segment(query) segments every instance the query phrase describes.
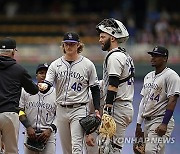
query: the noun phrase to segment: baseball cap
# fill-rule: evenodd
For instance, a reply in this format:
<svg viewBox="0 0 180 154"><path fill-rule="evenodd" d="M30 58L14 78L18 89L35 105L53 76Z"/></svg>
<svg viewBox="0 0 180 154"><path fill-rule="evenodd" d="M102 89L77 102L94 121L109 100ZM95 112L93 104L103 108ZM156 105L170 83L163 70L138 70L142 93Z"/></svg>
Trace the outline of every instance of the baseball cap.
<svg viewBox="0 0 180 154"><path fill-rule="evenodd" d="M37 73L40 69L44 68L48 69L49 65L46 63L42 64L39 64L37 67L36 71L36 75Z"/></svg>
<svg viewBox="0 0 180 154"><path fill-rule="evenodd" d="M1 40L0 41L0 49L15 49L17 52L16 45L16 41L14 39L7 37Z"/></svg>
<svg viewBox="0 0 180 154"><path fill-rule="evenodd" d="M64 34L63 41L61 42L76 42L74 43L79 42L80 42L79 35L77 33L73 32L68 32Z"/></svg>
<svg viewBox="0 0 180 154"><path fill-rule="evenodd" d="M168 57L169 52L168 51L165 47L159 46L155 46L157 47L154 47L153 51L147 53L151 55L154 54L155 54L163 56Z"/></svg>

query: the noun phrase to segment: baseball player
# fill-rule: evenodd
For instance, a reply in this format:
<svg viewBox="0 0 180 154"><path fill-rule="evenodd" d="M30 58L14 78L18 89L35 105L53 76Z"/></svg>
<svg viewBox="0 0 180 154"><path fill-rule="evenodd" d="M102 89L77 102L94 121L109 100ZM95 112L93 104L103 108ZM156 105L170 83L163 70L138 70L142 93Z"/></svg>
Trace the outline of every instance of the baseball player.
<svg viewBox="0 0 180 154"><path fill-rule="evenodd" d="M2 142L4 143L5 147L5 153L9 154L10 153L17 154L18 152L18 145L19 119L18 114L19 110L18 105L19 107L19 101L21 93L21 88L24 87L25 91L33 95L37 93L38 89L37 85L33 82L30 76L27 72L23 67L16 63L14 56L17 50L16 49L16 42L14 39L10 38L5 38L1 40L0 41L0 132L2 132Z"/></svg>
<svg viewBox="0 0 180 154"><path fill-rule="evenodd" d="M62 43L62 48L65 55L52 62L48 70L46 78L45 83L39 84L39 89L44 90L50 87L55 81L56 87L56 91L57 97L56 95L57 107L57 124L59 132L61 142L62 146L63 154L82 154L83 150L84 132L79 122L80 119L88 114L87 107L90 100L89 90L91 90L96 115L99 116L100 96L99 84L97 75L95 67L93 63L88 59L80 54L83 49L83 45L80 41L78 33L73 32L67 32L64 36Z"/></svg>
<svg viewBox="0 0 180 154"><path fill-rule="evenodd" d="M124 137L127 126L131 123L133 115L133 108L132 104L134 92L134 64L132 59L126 51L125 49L120 47L119 45L126 42L129 37L128 31L122 23L115 19L111 18L109 19L105 19L98 24L96 28L99 34L99 41L101 45L103 51L109 51L104 61L103 68L104 91L106 96L105 101L104 111L106 111L114 117L117 126L117 130L115 135L112 139L111 144L112 147L111 152L117 154L121 153L122 148L123 144L121 142Z"/></svg>
<svg viewBox="0 0 180 154"><path fill-rule="evenodd" d="M144 82L143 87L141 91L142 98L139 106L139 110L137 120L136 132L135 133L136 137L142 137L142 130L141 125L144 120L144 135L146 143L145 150L145 154L161 154L165 153L165 140L170 137L174 127L173 111L174 111L176 104L178 98L180 93L180 79L177 73L173 70L167 67L168 54L168 50L161 46L157 46L150 52L147 53L151 55L151 64L156 70L147 74L144 78Z"/></svg>
<svg viewBox="0 0 180 154"><path fill-rule="evenodd" d="M39 93L35 95L31 95L24 91L24 88L22 91L19 107L23 110L21 110L20 119L22 123L26 128L25 143L27 142L27 138L35 139L37 138L36 133L37 132L42 132L38 139L39 140L45 143L46 143L46 148L40 153L29 150L25 145L25 154L55 154L56 139L55 138L56 126L54 122L55 117L56 113L56 97L55 88L51 87L48 91L44 92L39 92ZM36 78L38 83L42 83L44 81L48 67L48 64L44 63L46 64L39 64L36 70Z"/></svg>

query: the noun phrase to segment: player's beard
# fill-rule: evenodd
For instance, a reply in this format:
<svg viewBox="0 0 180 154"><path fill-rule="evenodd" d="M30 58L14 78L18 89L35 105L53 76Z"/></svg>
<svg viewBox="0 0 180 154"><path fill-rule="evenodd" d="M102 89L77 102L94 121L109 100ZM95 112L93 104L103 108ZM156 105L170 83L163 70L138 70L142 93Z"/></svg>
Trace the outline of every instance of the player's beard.
<svg viewBox="0 0 180 154"><path fill-rule="evenodd" d="M102 46L102 50L105 51L109 51L111 44L110 38L108 38L106 42L105 40L104 46Z"/></svg>

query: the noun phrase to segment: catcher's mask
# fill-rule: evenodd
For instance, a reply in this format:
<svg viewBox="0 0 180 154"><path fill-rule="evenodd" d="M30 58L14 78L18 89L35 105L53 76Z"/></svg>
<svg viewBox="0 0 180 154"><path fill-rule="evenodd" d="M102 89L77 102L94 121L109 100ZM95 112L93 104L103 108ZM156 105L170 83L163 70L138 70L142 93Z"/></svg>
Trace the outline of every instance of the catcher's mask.
<svg viewBox="0 0 180 154"><path fill-rule="evenodd" d="M98 32L99 33L103 32L107 33L112 36L116 38L116 39L120 39L121 44L122 43L128 40L129 36L129 34L126 28L122 23L122 22L119 21L115 19L111 18L107 19L105 19L99 23L96 27L96 29Z"/></svg>

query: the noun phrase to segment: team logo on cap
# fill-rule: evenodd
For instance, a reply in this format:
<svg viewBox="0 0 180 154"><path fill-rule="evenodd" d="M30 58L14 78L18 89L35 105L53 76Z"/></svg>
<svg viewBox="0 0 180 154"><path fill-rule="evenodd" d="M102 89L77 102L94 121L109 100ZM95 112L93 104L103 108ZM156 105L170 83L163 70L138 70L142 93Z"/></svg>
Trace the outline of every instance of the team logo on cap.
<svg viewBox="0 0 180 154"><path fill-rule="evenodd" d="M68 35L69 39L72 39L73 37L71 33L69 34Z"/></svg>
<svg viewBox="0 0 180 154"><path fill-rule="evenodd" d="M48 67L48 64L46 63L43 65L46 67Z"/></svg>

